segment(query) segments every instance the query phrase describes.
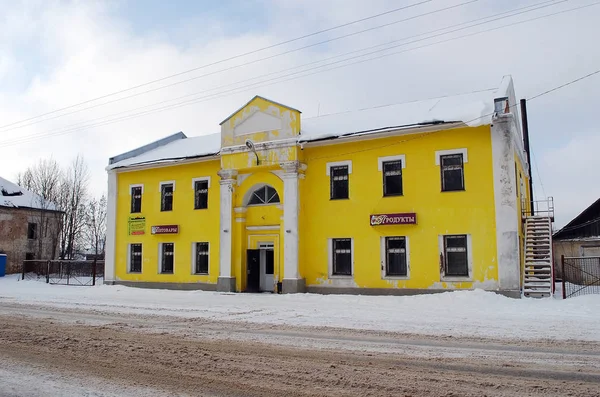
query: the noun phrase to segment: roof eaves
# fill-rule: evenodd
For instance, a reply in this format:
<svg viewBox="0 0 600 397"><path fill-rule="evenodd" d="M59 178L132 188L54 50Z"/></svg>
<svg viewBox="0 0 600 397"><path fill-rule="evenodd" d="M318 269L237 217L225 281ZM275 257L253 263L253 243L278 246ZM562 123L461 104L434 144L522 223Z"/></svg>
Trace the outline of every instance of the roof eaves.
<svg viewBox="0 0 600 397"><path fill-rule="evenodd" d="M460 123L457 121L450 121L437 120L429 122L424 122L395 126L383 127L375 129L355 131L341 134L318 138L312 139L308 137L304 139L299 139L298 142L314 142L330 140L358 135L361 134L387 132L397 130L402 130L410 128L415 128L422 127L445 124L451 124Z"/></svg>
<svg viewBox="0 0 600 397"><path fill-rule="evenodd" d="M181 131L176 133L160 139L145 145L121 154L113 157L109 158L109 166L111 165L130 158L135 157L180 139L185 139L188 137Z"/></svg>

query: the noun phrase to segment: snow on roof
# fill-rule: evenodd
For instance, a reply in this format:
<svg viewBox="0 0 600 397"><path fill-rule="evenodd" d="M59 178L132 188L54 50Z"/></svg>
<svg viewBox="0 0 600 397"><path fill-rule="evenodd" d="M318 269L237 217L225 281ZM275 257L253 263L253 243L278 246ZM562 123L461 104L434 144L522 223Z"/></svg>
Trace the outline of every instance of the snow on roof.
<svg viewBox="0 0 600 397"><path fill-rule="evenodd" d="M363 132L382 132L382 130L391 130L414 127L430 124L439 123L462 122L472 127L491 123L491 114L494 108L493 92L487 91L464 95L438 98L384 106L348 112L343 112L311 118L303 119L301 123L301 142L307 142L320 139L331 138Z"/></svg>
<svg viewBox="0 0 600 397"><path fill-rule="evenodd" d="M43 204L40 196L21 187L1 177L0 178L0 207L27 208L45 209L51 211L57 209L53 203L47 203Z"/></svg>
<svg viewBox="0 0 600 397"><path fill-rule="evenodd" d="M332 114L302 119L299 142L306 142L349 135L377 133L385 131L414 128L427 125L447 123L462 123L471 127L490 124L494 107L494 98L505 95L507 88L503 87L465 94L428 99ZM219 133L188 138L182 132L145 146L116 157L108 165L107 170L138 165L166 163L179 161L183 159L205 157L219 154L221 147L221 137ZM507 81L513 81L508 76Z"/></svg>
<svg viewBox="0 0 600 397"><path fill-rule="evenodd" d="M173 162L184 159L209 156L218 154L221 147L221 137L220 133L214 133L212 134L185 138L176 140L151 150L144 152L139 155L122 160L109 165L106 170L135 165L153 164L160 163Z"/></svg>

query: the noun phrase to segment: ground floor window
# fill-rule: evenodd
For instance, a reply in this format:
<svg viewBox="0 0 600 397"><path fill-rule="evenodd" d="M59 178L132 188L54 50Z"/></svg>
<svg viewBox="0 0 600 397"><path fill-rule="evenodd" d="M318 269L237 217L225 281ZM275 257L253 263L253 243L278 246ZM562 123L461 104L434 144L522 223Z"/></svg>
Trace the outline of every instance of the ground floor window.
<svg viewBox="0 0 600 397"><path fill-rule="evenodd" d="M161 265L160 267L161 273L165 273L169 274L173 273L174 269L174 243L161 243L161 256L160 254L161 261Z"/></svg>
<svg viewBox="0 0 600 397"><path fill-rule="evenodd" d="M385 275L389 277L406 277L408 273L407 258L407 244L406 237L402 236L393 236L389 237L385 237Z"/></svg>
<svg viewBox="0 0 600 397"><path fill-rule="evenodd" d="M467 235L444 235L443 240L444 270L445 276L469 277L468 261Z"/></svg>
<svg viewBox="0 0 600 397"><path fill-rule="evenodd" d="M352 276L352 240L348 238L343 238L339 239L332 239L332 275Z"/></svg>
<svg viewBox="0 0 600 397"><path fill-rule="evenodd" d="M194 274L208 274L209 270L209 242L196 242L195 245L195 253Z"/></svg>
<svg viewBox="0 0 600 397"><path fill-rule="evenodd" d="M130 244L130 255L129 272L138 273L142 271L142 244Z"/></svg>

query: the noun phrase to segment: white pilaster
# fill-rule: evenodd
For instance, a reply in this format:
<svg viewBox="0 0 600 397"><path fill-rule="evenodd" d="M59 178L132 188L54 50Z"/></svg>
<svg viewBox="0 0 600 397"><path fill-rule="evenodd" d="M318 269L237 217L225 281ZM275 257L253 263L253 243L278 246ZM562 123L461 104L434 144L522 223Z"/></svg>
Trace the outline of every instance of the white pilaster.
<svg viewBox="0 0 600 397"><path fill-rule="evenodd" d="M104 283L107 284L112 284L115 280L116 245L116 219L117 199L118 195L117 188L117 175L115 171L109 171L108 174L107 210L105 252L105 260Z"/></svg>
<svg viewBox="0 0 600 397"><path fill-rule="evenodd" d="M512 135L516 133L514 115L509 113L500 115L496 117L491 128L493 171L495 205L498 279L498 289L506 291L519 291L520 283L519 225L522 217L518 212L517 205L514 157L515 153L512 141Z"/></svg>
<svg viewBox="0 0 600 397"><path fill-rule="evenodd" d="M234 188L236 171L232 170L222 170L218 173L221 178L220 183L220 255L219 276L217 288L220 291L230 291L235 290L235 278L232 277L232 214L233 192Z"/></svg>
<svg viewBox="0 0 600 397"><path fill-rule="evenodd" d="M284 292L300 292L303 288L303 281L300 280L299 267L299 232L298 227L299 205L299 172L305 169L305 165L301 164L296 161L279 164L284 170L282 177L284 184L283 226L284 234L284 255L283 288Z"/></svg>

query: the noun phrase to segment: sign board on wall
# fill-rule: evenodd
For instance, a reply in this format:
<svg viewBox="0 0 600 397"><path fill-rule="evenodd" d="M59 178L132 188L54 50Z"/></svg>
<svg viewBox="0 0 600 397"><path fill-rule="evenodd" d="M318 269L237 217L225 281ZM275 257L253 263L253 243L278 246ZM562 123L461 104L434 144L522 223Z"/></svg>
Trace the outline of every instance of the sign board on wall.
<svg viewBox="0 0 600 397"><path fill-rule="evenodd" d="M156 234L176 234L180 231L178 225L159 225L157 226L152 226L151 228L151 232L153 235Z"/></svg>
<svg viewBox="0 0 600 397"><path fill-rule="evenodd" d="M370 226L389 225L415 224L416 224L416 213L392 213L388 214L376 214L370 215Z"/></svg>
<svg viewBox="0 0 600 397"><path fill-rule="evenodd" d="M128 234L131 235L144 235L145 233L146 220L145 217L136 216L134 217L129 217L128 224Z"/></svg>

